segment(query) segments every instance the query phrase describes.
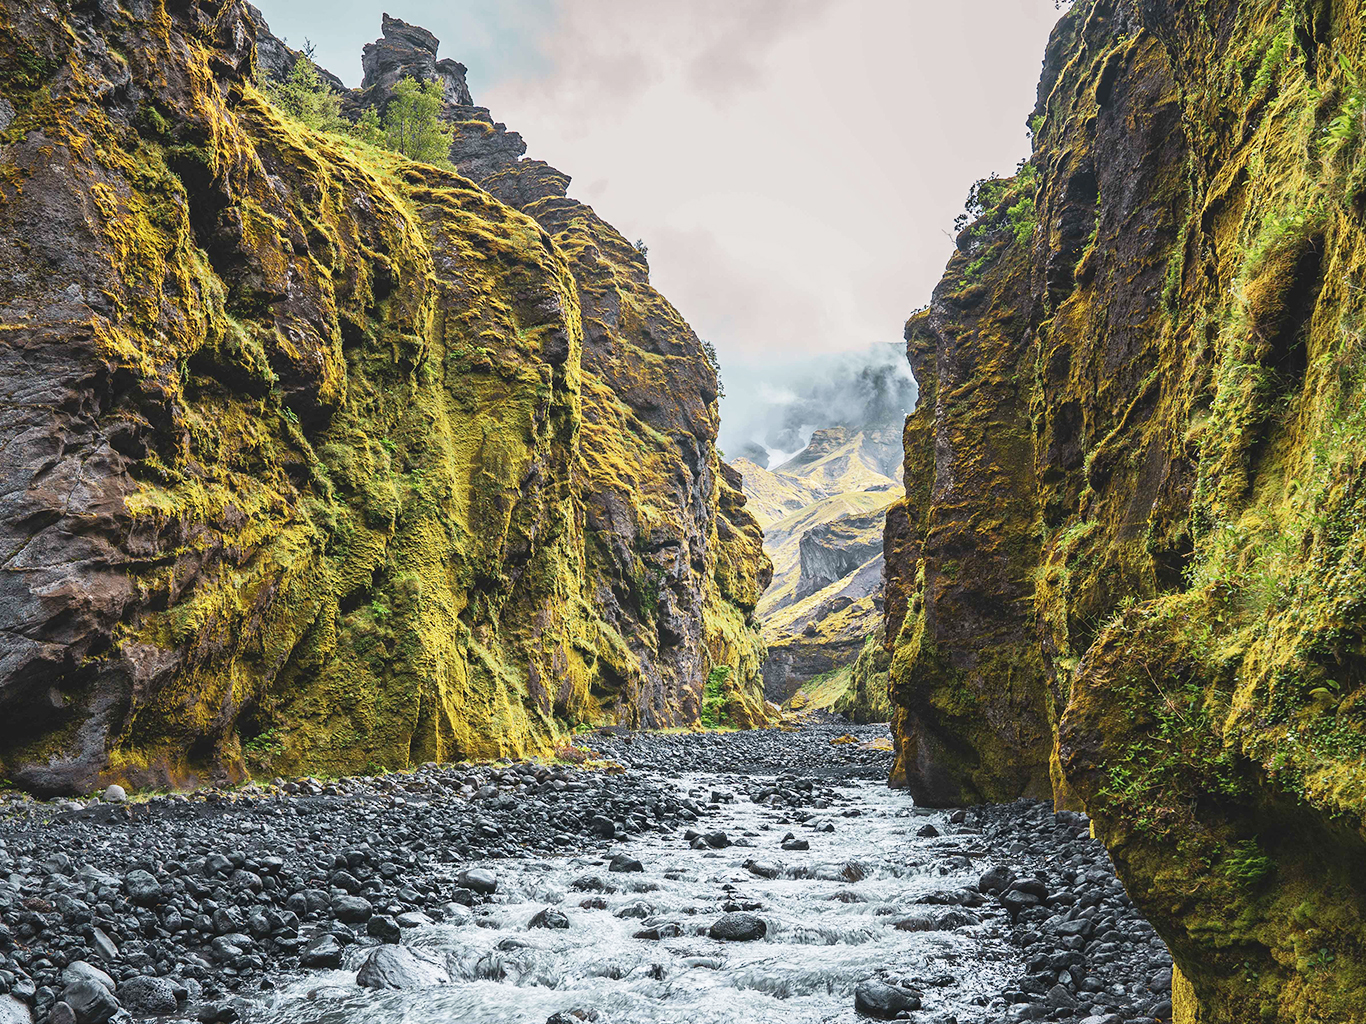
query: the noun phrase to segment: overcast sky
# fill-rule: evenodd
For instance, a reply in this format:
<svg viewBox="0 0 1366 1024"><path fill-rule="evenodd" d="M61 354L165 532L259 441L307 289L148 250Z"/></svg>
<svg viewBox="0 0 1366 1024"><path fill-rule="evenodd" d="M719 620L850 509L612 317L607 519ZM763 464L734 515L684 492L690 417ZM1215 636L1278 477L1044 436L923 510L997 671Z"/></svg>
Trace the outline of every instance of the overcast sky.
<svg viewBox="0 0 1366 1024"><path fill-rule="evenodd" d="M973 180L993 172L1009 173L1028 150L1026 131L1047 36L1059 13L1051 0L329 0L257 0L273 30L297 48L310 38L319 63L352 85L359 83L361 46L379 35L381 11L428 28L441 40L440 55L466 63L473 99L526 138L530 155L573 175L571 195L590 204L627 237L647 242L653 282L720 352L723 368L897 341L907 314L926 302L952 247L948 232Z"/></svg>

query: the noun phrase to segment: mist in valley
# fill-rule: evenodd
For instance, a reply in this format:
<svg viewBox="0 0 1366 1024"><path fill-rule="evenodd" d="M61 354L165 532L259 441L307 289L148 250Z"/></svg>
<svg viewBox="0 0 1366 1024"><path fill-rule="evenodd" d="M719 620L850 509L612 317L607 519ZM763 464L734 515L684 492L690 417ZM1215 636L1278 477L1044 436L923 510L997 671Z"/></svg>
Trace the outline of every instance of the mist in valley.
<svg viewBox="0 0 1366 1024"><path fill-rule="evenodd" d="M914 407L918 391L901 343L884 343L861 349L790 361L777 357L766 363L722 362L721 373L725 388L718 444L728 459L746 457L766 468L775 468L805 447L814 430L832 427L860 429L898 428Z"/></svg>

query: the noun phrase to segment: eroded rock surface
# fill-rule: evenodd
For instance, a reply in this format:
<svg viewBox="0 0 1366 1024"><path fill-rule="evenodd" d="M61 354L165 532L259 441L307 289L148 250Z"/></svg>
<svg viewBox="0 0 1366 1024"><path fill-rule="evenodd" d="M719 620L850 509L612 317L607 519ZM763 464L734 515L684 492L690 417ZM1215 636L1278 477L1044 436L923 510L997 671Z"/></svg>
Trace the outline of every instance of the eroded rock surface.
<svg viewBox="0 0 1366 1024"><path fill-rule="evenodd" d="M0 369L0 547L0 764L10 778L39 791L90 791L103 782L164 785L288 770L345 770L548 750L576 722L686 723L697 720L709 677L735 725L764 720L752 610L768 578L758 528L716 453L715 377L692 330L650 285L643 256L564 192L568 179L542 164L502 159L518 147L471 146L502 161L497 180L484 183L309 131L276 111L253 85L259 26L244 3L174 5L145 19L109 3L69 12L0 3L0 90L15 113L0 150ZM386 18L384 38L368 51L366 101L378 102L399 73L452 74L426 31ZM270 74L298 56L270 43Z"/></svg>
<svg viewBox="0 0 1366 1024"><path fill-rule="evenodd" d="M1170 945L1178 965L1170 998L1178 1021L1359 1021L1366 994L1361 965L1366 890L1355 867L1366 850L1361 656L1366 636L1361 413L1363 223L1362 12L1358 5L1085 0L1065 15L1050 40L1033 120L1034 156L1015 179L988 184L929 308L907 324L908 349L922 392L906 430L905 499L888 514L886 619L898 748L895 778L923 802L947 805L1036 794L1088 810L1131 895Z"/></svg>

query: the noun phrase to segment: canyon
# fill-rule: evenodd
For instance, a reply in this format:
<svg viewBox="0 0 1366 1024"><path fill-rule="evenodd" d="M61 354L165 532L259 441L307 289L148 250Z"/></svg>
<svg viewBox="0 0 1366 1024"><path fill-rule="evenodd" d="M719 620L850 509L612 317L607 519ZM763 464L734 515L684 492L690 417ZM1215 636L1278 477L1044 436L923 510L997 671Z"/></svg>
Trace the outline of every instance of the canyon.
<svg viewBox="0 0 1366 1024"><path fill-rule="evenodd" d="M629 964L612 983L717 976L781 1020L787 996L815 997L811 1020L880 994L917 1015L943 949L987 971L985 989L951 976L924 1004L973 1022L1032 1019L1230 1024L1366 1022L1366 516L1366 299L1366 13L1351 0L1075 0L1052 32L1029 125L1033 151L1012 176L974 184L943 280L904 328L917 405L904 422L781 423L781 447L806 447L770 467L766 439L727 464L717 447L720 387L708 348L651 282L648 255L570 194L570 181L473 99L465 71L428 30L385 15L356 90L318 69L346 125L314 131L278 107L270 91L304 60L241 0L0 3L0 761L23 854L0 853L0 1011L60 1020L59 990L100 994L54 959L109 955L118 986L174 972L173 943L233 952L186 975L235 992L316 941L354 967L388 938L343 927L362 887L440 946L438 916L470 925L457 894L497 929L566 891L537 881L574 858L658 857L670 915L771 913L779 939L805 945L799 884L816 881L849 970L835 979L807 956L791 990L709 931L661 919L653 936L613 934ZM407 78L436 82L450 151L437 167L362 141L347 126L387 107ZM736 858L687 824L706 816L791 855L838 805L843 824L868 814L869 880L851 833L829 843L841 866ZM112 835L122 878L39 854L51 815L90 851ZM407 843L393 854L424 889L392 887L372 854L392 838L346 823L352 802ZM516 860L516 899L500 902L468 873L484 854ZM511 934L486 954L534 977L538 945ZM215 850L197 816L241 815L241 850ZM893 973L846 949L868 940L910 957ZM889 777L892 793L836 786L848 767ZM257 934L210 906L272 906ZM593 984L667 1017L668 994ZM278 1019L311 1013L312 977L304 974ZM156 855L135 850L138 820L166 829ZM368 1014L349 977L335 998L355 1020ZM269 844L269 816L289 821L294 850ZM903 881L910 870L952 879L950 892ZM978 913L911 914L922 899ZM126 791L197 790L125 805Z"/></svg>

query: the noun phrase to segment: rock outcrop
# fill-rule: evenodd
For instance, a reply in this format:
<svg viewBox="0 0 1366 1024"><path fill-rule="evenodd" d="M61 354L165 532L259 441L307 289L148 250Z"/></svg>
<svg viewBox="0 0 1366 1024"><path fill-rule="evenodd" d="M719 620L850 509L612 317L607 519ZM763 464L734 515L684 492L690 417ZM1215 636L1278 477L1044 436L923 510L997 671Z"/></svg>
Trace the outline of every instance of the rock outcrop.
<svg viewBox="0 0 1366 1024"><path fill-rule="evenodd" d="M1085 806L1135 900L1171 947L1179 968L1173 987L1178 1022L1360 1022L1366 1001L1366 885L1359 870L1366 850L1366 661L1366 430L1366 299L1359 283L1366 272L1366 18L1359 4L1204 0L1078 0L1050 40L1033 120L1034 155L1018 176L977 189L978 220L964 231L930 308L907 324L908 350L922 389L906 428L905 499L888 513L886 621L898 749L895 778L924 802L945 805L1051 792L1061 806Z"/></svg>
<svg viewBox="0 0 1366 1024"><path fill-rule="evenodd" d="M694 334L650 284L643 260L616 232L564 195L564 177L537 163L505 165L497 187L304 128L276 111L253 86L257 25L242 2L171 4L135 18L116 4L83 5L73 12L0 2L0 111L13 111L0 136L0 405L0 545L0 764L11 780L43 792L84 792L107 780L167 786L261 772L357 770L546 750L576 722L695 723L707 681L720 681L734 721L761 720L760 641L750 616L769 575L758 527L716 449L715 377ZM390 70L436 50L422 31L391 21L368 59L377 98Z"/></svg>
<svg viewBox="0 0 1366 1024"><path fill-rule="evenodd" d="M382 94L389 92L403 77L440 82L446 104L472 106L473 102L466 80L467 67L457 61L437 58L439 40L427 29L390 17L386 12L382 17L382 35L380 39L364 46L362 54L362 91L377 90Z"/></svg>

